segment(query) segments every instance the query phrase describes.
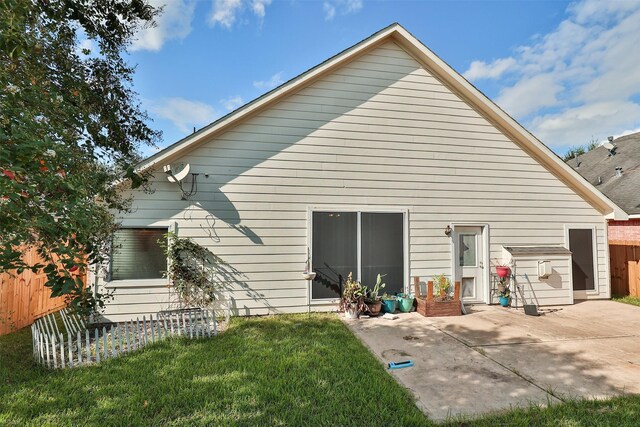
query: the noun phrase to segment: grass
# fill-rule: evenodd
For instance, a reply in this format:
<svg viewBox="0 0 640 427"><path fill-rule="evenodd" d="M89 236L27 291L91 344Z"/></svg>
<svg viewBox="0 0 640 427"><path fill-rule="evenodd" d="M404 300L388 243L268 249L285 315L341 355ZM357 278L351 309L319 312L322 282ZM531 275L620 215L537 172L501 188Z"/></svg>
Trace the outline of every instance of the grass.
<svg viewBox="0 0 640 427"><path fill-rule="evenodd" d="M628 296L615 296L615 294L612 298L613 301L616 301L622 303L638 306L640 306L640 297Z"/></svg>
<svg viewBox="0 0 640 427"><path fill-rule="evenodd" d="M173 425L195 424L200 425L423 425L430 423L415 405L413 398L386 373L384 368L335 316L314 314L245 319L234 319L226 332L213 339L192 340L174 339L159 343L139 352L92 367L50 372L31 363L30 331L26 329L0 339L0 425Z"/></svg>
<svg viewBox="0 0 640 427"><path fill-rule="evenodd" d="M411 395L393 380L383 367L334 315L313 314L233 319L229 329L218 337L207 340L168 340L127 356L110 360L97 366L60 371L47 371L31 362L31 341L29 328L0 338L0 425L307 425L320 426L377 425L428 426L433 424L417 408ZM636 425L640 416L640 396L626 396L605 401L576 401L550 407L517 409L472 420L454 419L444 424L452 426L567 426Z"/></svg>

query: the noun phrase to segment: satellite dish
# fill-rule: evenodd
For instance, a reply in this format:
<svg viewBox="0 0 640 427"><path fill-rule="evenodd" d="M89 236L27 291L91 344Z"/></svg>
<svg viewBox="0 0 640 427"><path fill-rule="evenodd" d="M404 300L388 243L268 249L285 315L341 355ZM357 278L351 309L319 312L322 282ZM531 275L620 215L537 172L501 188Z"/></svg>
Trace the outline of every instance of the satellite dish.
<svg viewBox="0 0 640 427"><path fill-rule="evenodd" d="M165 166L165 172L167 173L167 177L168 181L174 183L178 183L185 179L186 177L189 173L190 169L190 165L186 164L182 169L180 172L174 174L171 170L170 167Z"/></svg>
<svg viewBox="0 0 640 427"><path fill-rule="evenodd" d="M610 150L611 152L611 150L616 147L610 142L605 142L601 145L603 146L608 150Z"/></svg>

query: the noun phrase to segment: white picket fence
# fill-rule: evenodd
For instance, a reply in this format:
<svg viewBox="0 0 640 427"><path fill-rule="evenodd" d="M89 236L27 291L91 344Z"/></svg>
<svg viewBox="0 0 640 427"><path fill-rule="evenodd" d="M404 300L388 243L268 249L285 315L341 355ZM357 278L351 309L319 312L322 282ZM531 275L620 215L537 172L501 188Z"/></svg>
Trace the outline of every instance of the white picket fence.
<svg viewBox="0 0 640 427"><path fill-rule="evenodd" d="M143 318L96 328L90 331L79 316L70 315L64 310L60 312L66 331L61 332L52 314L37 320L32 326L33 352L34 359L40 364L49 368L65 368L88 365L140 349L147 345L172 336L181 336L189 338L203 338L217 335L217 323L214 311L207 309L185 309L158 313L155 319L152 315Z"/></svg>

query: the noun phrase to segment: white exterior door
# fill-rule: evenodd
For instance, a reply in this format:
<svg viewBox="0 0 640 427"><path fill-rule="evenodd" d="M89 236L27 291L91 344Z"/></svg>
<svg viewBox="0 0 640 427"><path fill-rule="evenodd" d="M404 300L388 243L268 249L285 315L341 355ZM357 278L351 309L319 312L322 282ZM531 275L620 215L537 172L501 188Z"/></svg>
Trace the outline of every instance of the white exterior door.
<svg viewBox="0 0 640 427"><path fill-rule="evenodd" d="M482 227L476 226L461 226L455 228L455 253L458 257L455 261L457 270L456 279L461 282L461 295L464 302L469 303L475 303L484 302L485 285L484 280L484 267L483 262L484 258L483 249L484 248L483 239Z"/></svg>

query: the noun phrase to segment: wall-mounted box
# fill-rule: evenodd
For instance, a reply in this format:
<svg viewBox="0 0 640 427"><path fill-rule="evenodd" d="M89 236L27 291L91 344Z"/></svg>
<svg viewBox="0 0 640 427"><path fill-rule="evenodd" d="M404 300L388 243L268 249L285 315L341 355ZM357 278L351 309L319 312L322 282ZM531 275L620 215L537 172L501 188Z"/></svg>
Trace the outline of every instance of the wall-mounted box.
<svg viewBox="0 0 640 427"><path fill-rule="evenodd" d="M552 270L551 261L547 260L541 260L543 261L538 261L538 277L544 279L548 278L552 273Z"/></svg>

